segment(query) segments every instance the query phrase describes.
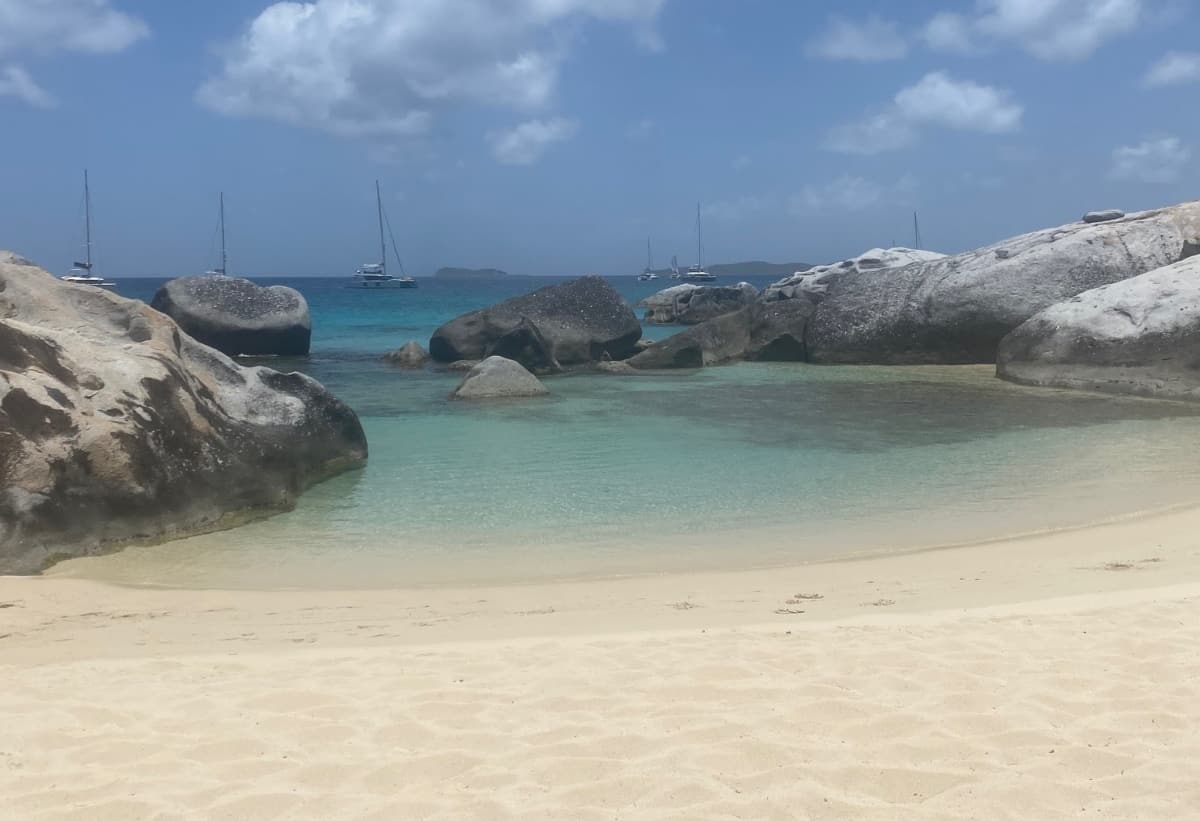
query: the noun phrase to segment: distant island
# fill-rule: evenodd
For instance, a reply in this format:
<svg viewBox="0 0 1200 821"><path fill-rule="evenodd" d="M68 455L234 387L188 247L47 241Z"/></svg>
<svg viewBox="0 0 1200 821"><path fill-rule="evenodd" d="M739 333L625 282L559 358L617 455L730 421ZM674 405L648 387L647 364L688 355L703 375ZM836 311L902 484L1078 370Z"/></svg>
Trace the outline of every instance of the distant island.
<svg viewBox="0 0 1200 821"><path fill-rule="evenodd" d="M775 263L754 260L742 262L706 265L704 270L718 277L740 277L769 276L779 278L791 275L796 272L811 269L813 265L805 262L785 263ZM672 272L670 268L653 270L661 277L669 277Z"/></svg>
<svg viewBox="0 0 1200 821"><path fill-rule="evenodd" d="M505 278L509 276L505 271L491 268L475 269L452 267L442 267L435 272L433 276L437 279L460 280L491 280Z"/></svg>

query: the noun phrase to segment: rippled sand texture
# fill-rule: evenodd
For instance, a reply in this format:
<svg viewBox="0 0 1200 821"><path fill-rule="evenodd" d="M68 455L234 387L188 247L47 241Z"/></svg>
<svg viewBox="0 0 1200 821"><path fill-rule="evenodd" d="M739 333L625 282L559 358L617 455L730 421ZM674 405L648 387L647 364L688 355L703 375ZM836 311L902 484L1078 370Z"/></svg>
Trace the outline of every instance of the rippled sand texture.
<svg viewBox="0 0 1200 821"><path fill-rule="evenodd" d="M1183 818L1200 816L1200 598L1169 598L1102 609L1099 597L1044 615L898 616L886 623L778 627L391 648L305 649L246 655L100 660L0 669L0 792L3 818L141 819L146 818L615 819L886 819Z"/></svg>

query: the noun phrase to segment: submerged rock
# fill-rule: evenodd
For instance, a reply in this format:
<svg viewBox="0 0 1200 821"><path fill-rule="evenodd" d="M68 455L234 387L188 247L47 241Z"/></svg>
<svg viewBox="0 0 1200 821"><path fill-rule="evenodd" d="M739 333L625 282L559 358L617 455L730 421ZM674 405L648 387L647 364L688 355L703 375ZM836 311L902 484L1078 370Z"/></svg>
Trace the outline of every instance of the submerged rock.
<svg viewBox="0 0 1200 821"><path fill-rule="evenodd" d="M698 324L718 316L735 311L754 302L758 296L758 290L748 283L742 282L735 286L700 286L686 283L665 289L643 300L640 305L646 308L645 321L654 324Z"/></svg>
<svg viewBox="0 0 1200 821"><path fill-rule="evenodd" d="M179 278L166 282L154 296L150 306L173 318L185 332L198 341L231 356L258 355L302 356L309 353L311 337L311 320L306 300L300 292L285 286L262 287L248 280L234 277L205 275Z"/></svg>
<svg viewBox="0 0 1200 821"><path fill-rule="evenodd" d="M383 359L390 364L407 369L419 369L424 367L430 358L428 352L417 341L409 341L400 348L385 354Z"/></svg>
<svg viewBox="0 0 1200 821"><path fill-rule="evenodd" d="M518 358L526 367L543 368L548 361L564 366L598 362L605 358L624 359L631 355L641 334L641 326L632 310L608 282L597 276L587 276L568 282L546 287L527 295L458 317L437 329L430 341L430 353L436 361L445 362L467 359L482 359L498 352L498 346Z"/></svg>
<svg viewBox="0 0 1200 821"><path fill-rule="evenodd" d="M1027 385L1085 389L1146 396L1200 399L1200 257L1194 257L1133 278L1089 291L1041 311L1004 338L999 349L997 373L1001 378Z"/></svg>
<svg viewBox="0 0 1200 821"><path fill-rule="evenodd" d="M1168 265L1200 250L1200 202L1192 202L1095 224L1078 223L1031 233L957 256L880 271L828 272L817 281L808 281L797 296L814 302L817 308L807 329L808 360L821 363L995 363L1000 339L1039 311L1090 289L1117 282Z"/></svg>
<svg viewBox="0 0 1200 821"><path fill-rule="evenodd" d="M491 356L471 368L460 385L451 394L451 399L470 400L535 397L545 396L550 393L541 382L518 362L499 356Z"/></svg>
<svg viewBox="0 0 1200 821"><path fill-rule="evenodd" d="M130 542L160 541L217 529L291 507L299 493L314 483L366 461L367 443L355 413L307 375L244 367L188 336L168 317L138 302L98 289L69 286L33 266L2 262L0 266L0 573L34 572L59 558L99 553Z"/></svg>

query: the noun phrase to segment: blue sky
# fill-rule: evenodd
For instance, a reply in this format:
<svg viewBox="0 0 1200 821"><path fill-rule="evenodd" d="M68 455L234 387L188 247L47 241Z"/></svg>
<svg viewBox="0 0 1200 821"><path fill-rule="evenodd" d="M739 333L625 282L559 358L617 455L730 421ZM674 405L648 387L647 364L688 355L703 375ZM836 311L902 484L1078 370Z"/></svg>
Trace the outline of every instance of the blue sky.
<svg viewBox="0 0 1200 821"><path fill-rule="evenodd" d="M407 267L419 275L443 265L494 266L528 274L633 273L642 268L647 234L661 264L674 252L685 265L695 257L694 207L704 202L706 260L833 261L880 244L910 243L912 210L920 210L925 246L951 252L1073 219L1093 208L1140 209L1197 197L1200 55L1194 43L1200 12L1186 0L797 1L793 0L318 0L309 4L230 0L191 4L150 0L0 0L0 242L61 273L80 249L80 170L92 170L99 265L108 276L186 275L215 265L216 194L226 192L232 274L350 274L376 248L373 181L379 177Z"/></svg>

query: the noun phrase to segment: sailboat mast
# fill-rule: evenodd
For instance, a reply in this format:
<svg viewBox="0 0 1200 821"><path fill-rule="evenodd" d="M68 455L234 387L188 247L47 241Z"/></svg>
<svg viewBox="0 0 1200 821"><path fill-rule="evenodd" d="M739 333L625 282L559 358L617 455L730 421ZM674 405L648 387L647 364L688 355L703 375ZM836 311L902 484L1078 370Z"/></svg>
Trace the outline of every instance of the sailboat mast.
<svg viewBox="0 0 1200 821"><path fill-rule="evenodd" d="M647 243L647 271L653 270L653 262L650 238L648 236Z"/></svg>
<svg viewBox="0 0 1200 821"><path fill-rule="evenodd" d="M219 193L219 211L221 238L221 256L222 258L220 271L222 275L227 275L227 258L225 228L225 217L223 197L223 192Z"/></svg>
<svg viewBox="0 0 1200 821"><path fill-rule="evenodd" d="M91 233L90 210L90 189L87 169L85 167L84 172L85 194L85 235L86 257L87 267L89 271L92 269L92 248Z"/></svg>
<svg viewBox="0 0 1200 821"><path fill-rule="evenodd" d="M700 203L697 203L697 244L698 248L697 259L697 265L699 270L703 270L702 253L702 235L701 212Z"/></svg>
<svg viewBox="0 0 1200 821"><path fill-rule="evenodd" d="M921 250L921 238L917 212L915 210L913 215L914 231L914 246L916 250Z"/></svg>
<svg viewBox="0 0 1200 821"><path fill-rule="evenodd" d="M381 273L386 274L387 261L384 234L382 204L381 191L379 181L376 179L377 199L377 206L379 229L381 252Z"/></svg>

